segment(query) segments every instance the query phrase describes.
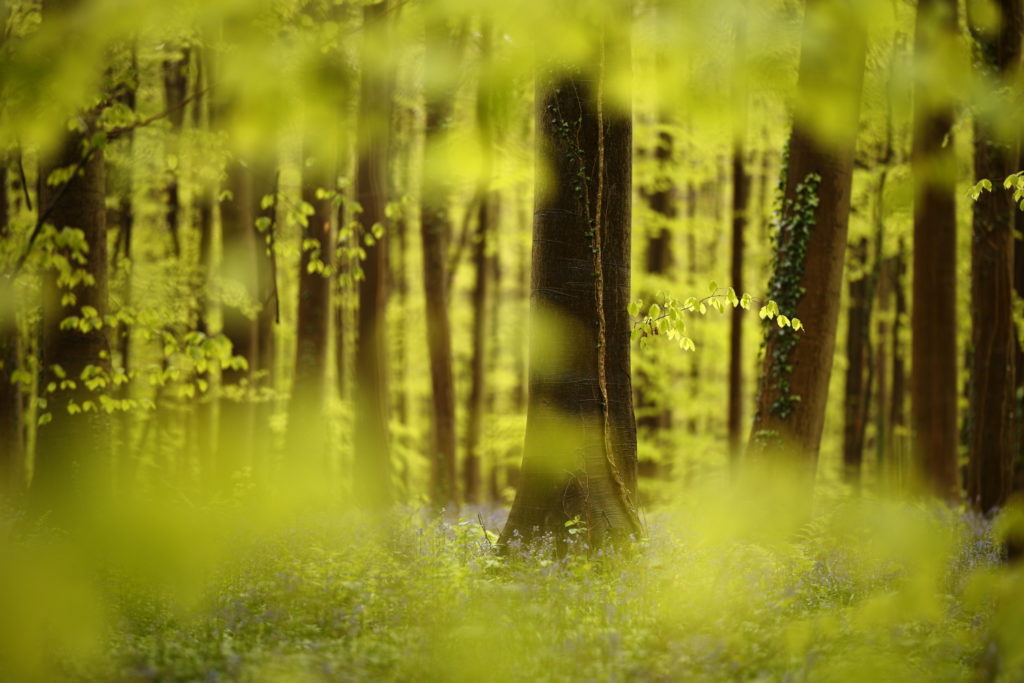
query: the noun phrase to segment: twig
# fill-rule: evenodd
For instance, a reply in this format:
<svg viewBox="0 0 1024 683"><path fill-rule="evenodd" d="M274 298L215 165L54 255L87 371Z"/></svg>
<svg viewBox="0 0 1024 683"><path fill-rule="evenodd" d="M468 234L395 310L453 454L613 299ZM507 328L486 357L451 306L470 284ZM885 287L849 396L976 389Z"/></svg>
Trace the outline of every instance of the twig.
<svg viewBox="0 0 1024 683"><path fill-rule="evenodd" d="M8 278L17 276L31 252L43 226L63 197L71 183L96 151L98 147L90 145L88 149L76 165L68 180L63 183L46 209L40 214L32 231L25 249L17 261L12 271L7 274ZM209 91L213 86L209 86L184 99L174 107L130 125L113 129L107 133L108 139L114 139L123 134L148 125L167 116L174 111L186 105ZM24 186L24 171L21 169Z"/></svg>
<svg viewBox="0 0 1024 683"><path fill-rule="evenodd" d="M17 162L19 174L23 192L27 207L30 211L34 210L27 185L27 180L23 162L23 155L19 146Z"/></svg>
<svg viewBox="0 0 1024 683"><path fill-rule="evenodd" d="M485 542L487 543L489 547L494 547L490 540L488 536L487 531L482 518L482 514L478 512L477 517L478 522L483 534Z"/></svg>
<svg viewBox="0 0 1024 683"><path fill-rule="evenodd" d="M31 252L34 244L44 225L63 197L71 183L89 160L97 148L90 146L75 167L69 178L63 183L46 209L38 216L37 221L29 237L28 244L16 263L13 269L7 276L12 277L17 276Z"/></svg>

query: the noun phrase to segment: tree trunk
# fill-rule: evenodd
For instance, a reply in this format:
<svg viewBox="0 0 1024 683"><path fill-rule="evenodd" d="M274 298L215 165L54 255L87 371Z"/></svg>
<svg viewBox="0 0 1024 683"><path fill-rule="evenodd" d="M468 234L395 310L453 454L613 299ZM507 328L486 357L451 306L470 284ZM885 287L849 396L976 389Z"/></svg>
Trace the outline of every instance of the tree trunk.
<svg viewBox="0 0 1024 683"><path fill-rule="evenodd" d="M915 188L914 222L911 402L914 457L921 482L934 494L948 500L957 500L960 495L957 448L956 253L955 156L952 142L954 113L951 103L939 100L934 91L937 85L920 82L914 90L912 170ZM915 54L922 59L933 58L946 42L955 40L957 29L957 0L919 0L916 21Z"/></svg>
<svg viewBox="0 0 1024 683"><path fill-rule="evenodd" d="M565 534L565 523L578 518L592 546L641 532L635 504L636 446L630 375L630 325L627 312L629 293L631 175L631 120L629 112L614 110L602 101L603 73L598 70L596 82L589 75L577 74L560 78L538 77L536 117L538 160L549 173L549 182L537 188L535 204L531 320L529 398L521 484L499 543L504 546L515 538L526 542L543 533ZM622 50L608 57L629 55L629 45L620 39L606 42L600 49Z"/></svg>
<svg viewBox="0 0 1024 683"><path fill-rule="evenodd" d="M48 269L44 276L42 363L42 379L40 384L50 421L38 429L32 489L33 507L40 511L51 509L59 519L78 509L83 494L102 495L102 476L110 460L110 427L108 415L100 409L100 391L90 390L88 379L110 374L109 345L106 326L88 324L102 321L107 312L108 295L105 190L105 170L102 150L83 151L83 138L79 135L67 135L54 155L40 168L39 212L53 206L48 221L58 231L73 228L81 231L87 249L84 264L76 264L67 249L56 249L57 256L68 261L72 271L82 270L92 279L92 284L78 283L72 286L60 285L57 269ZM51 186L46 181L54 170L79 166L80 170L63 186ZM75 315L81 324L62 326L62 320ZM69 294L73 295L74 302L62 301Z"/></svg>
<svg viewBox="0 0 1024 683"><path fill-rule="evenodd" d="M750 178L744 166L744 134L738 131L733 141L732 158L733 196L732 203L731 286L738 292L743 292L744 236L748 220L747 206L749 194ZM728 410L728 433L730 461L735 465L742 450L743 412L743 322L746 311L737 307L731 312L730 332Z"/></svg>
<svg viewBox="0 0 1024 683"><path fill-rule="evenodd" d="M869 401L867 376L869 371L870 315L870 289L867 269L868 251L868 239L862 236L852 250L853 266L848 285L849 299L847 336L846 343L848 364L845 378L843 460L843 478L846 483L859 487L861 481L864 443Z"/></svg>
<svg viewBox="0 0 1024 683"><path fill-rule="evenodd" d="M778 302L781 312L806 322L806 332L796 332L767 321L764 357L751 442L757 450L780 448L813 474L816 467L833 358L849 215L853 160L861 87L864 69L866 38L861 18L842 3L829 0L808 0L805 21L805 40L801 54L797 107L790 143L781 220L776 237L775 265L768 296ZM803 96L826 87L839 91L836 112L844 118L828 141L812 128L819 111Z"/></svg>
<svg viewBox="0 0 1024 683"><path fill-rule="evenodd" d="M465 439L464 486L466 503L475 504L480 503L482 458L480 445L486 407L486 372L487 346L486 331L491 295L491 265L489 257L489 247L498 208L498 195L491 189L494 161L495 137L494 102L496 94L491 83L482 75L478 88L476 117L481 141L483 161L478 190L477 230L473 242L473 258L475 277L472 299L473 311L472 344L470 367L470 390L467 402L467 428ZM482 54L490 58L490 35L486 32L481 47Z"/></svg>
<svg viewBox="0 0 1024 683"><path fill-rule="evenodd" d="M333 205L331 196L317 197L317 190L329 192L336 188L331 163L321 155L314 154L306 161L302 183L302 201L314 208L302 233L302 247L299 267L295 364L290 398L287 440L289 462L312 473L326 471L327 430L325 408L332 273L331 268L334 250Z"/></svg>
<svg viewBox="0 0 1024 683"><path fill-rule="evenodd" d="M386 336L388 253L385 208L388 197L388 168L387 161L392 81L388 66L373 58L372 41L382 41L386 30L388 6L387 1L363 7L364 31L363 62L359 111L359 151L357 163L356 198L362 209L361 218L366 257L362 263L363 279L359 284L358 339L355 355L355 404L354 463L357 498L363 505L380 508L392 501L391 464L389 443Z"/></svg>
<svg viewBox="0 0 1024 683"><path fill-rule="evenodd" d="M213 268L214 192L209 183L202 183L194 201L196 209L196 226L198 231L199 249L196 277L197 287L200 293L196 303L196 330L207 336L211 336L209 289ZM194 414L195 422L194 442L201 482L208 487L213 487L212 469L214 465L214 458L216 423L214 409L214 395L208 390L201 395ZM212 107L203 106L209 99L200 97L205 85L206 74L210 71L210 50L204 50L197 53L195 58L196 72L193 84L193 98L192 121L195 131L203 127L203 110L207 112L206 129L212 131L214 123ZM197 374L197 380L205 383L208 388L211 384L212 374L208 370Z"/></svg>
<svg viewBox="0 0 1024 683"><path fill-rule="evenodd" d="M1017 434L1014 449L1014 464L1013 491L1017 494L1024 493L1024 347L1018 342L1015 352L1016 419ZM1024 299L1024 210L1018 210L1015 215L1014 264L1014 285L1015 293L1018 298ZM1021 140L1017 168L1024 169L1024 140ZM1019 326L1015 330L1018 340L1022 337L1022 331Z"/></svg>
<svg viewBox="0 0 1024 683"><path fill-rule="evenodd" d="M892 372L890 414L890 440L887 446L898 487L902 487L910 470L910 448L905 406L907 391L906 366L906 350L901 338L906 323L907 309L906 287L904 283L907 269L907 260L905 242L901 237L894 267L895 312L891 336Z"/></svg>
<svg viewBox="0 0 1024 683"><path fill-rule="evenodd" d="M972 273L972 343L973 349L970 458L968 472L968 495L972 505L980 512L990 513L1003 505L1011 492L1015 443L1015 352L1017 346L1013 321L1014 224L1018 209L1010 193L1001 188L1002 179L1018 170L1018 141L1002 139L996 130L998 116L1005 116L1005 107L995 112L980 111L974 118L974 167L976 179L990 179L994 191L981 193L973 207ZM1021 53L1021 0L999 0L1002 19L998 32L993 33L980 29L973 31L976 43L977 65L984 74L1005 87L1019 68Z"/></svg>
<svg viewBox="0 0 1024 683"><path fill-rule="evenodd" d="M0 286L0 499L19 494L24 485L24 435L22 427L22 408L20 383L16 381L15 372L19 369L18 342L19 335L16 315L17 305L13 287L6 283ZM8 159L4 156L0 161L0 241L10 239L9 223L10 215L8 196Z"/></svg>

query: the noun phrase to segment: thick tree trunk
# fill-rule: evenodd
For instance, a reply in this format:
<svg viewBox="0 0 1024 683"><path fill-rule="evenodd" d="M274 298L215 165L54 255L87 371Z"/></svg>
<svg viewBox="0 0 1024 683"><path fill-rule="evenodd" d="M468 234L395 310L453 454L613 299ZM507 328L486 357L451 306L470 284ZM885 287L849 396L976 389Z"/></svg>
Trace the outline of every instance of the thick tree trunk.
<svg viewBox="0 0 1024 683"><path fill-rule="evenodd" d="M631 172L631 122L629 113L612 109L601 102L602 74L596 79L581 74L554 80L546 76L538 79L536 122L539 163L547 169L549 182L537 188L535 206L531 322L529 400L521 484L500 541L504 545L517 538L527 542L541 533L565 534L565 523L578 517L592 545L641 532L635 502L636 446L630 375L630 326L627 310L629 293ZM620 50L614 57L630 54L622 39L601 48Z"/></svg>
<svg viewBox="0 0 1024 683"><path fill-rule="evenodd" d="M363 7L364 43L359 112L359 152L357 162L356 198L362 209L361 217L366 257L362 263L363 279L359 284L358 341L355 353L355 400L354 466L357 497L362 504L371 507L384 507L392 501L391 463L389 443L386 341L386 320L388 297L388 250L385 209L389 193L387 161L392 82L388 66L372 58L372 41L382 41L387 19L388 5L387 1Z"/></svg>
<svg viewBox="0 0 1024 683"><path fill-rule="evenodd" d="M307 161L302 182L302 200L314 209L302 233L302 248L299 266L295 364L290 398L287 440L289 461L311 472L323 472L326 464L327 435L325 406L328 359L327 354L330 322L331 282L334 245L333 206L331 197L317 197L317 190L331 191L335 189L331 163L321 156L315 155Z"/></svg>
<svg viewBox="0 0 1024 683"><path fill-rule="evenodd" d="M1016 421L1017 432L1014 447L1014 460L1013 491L1017 494L1024 494L1024 347L1018 342L1015 351ZM1024 299L1024 211L1018 208L1015 215L1014 264L1014 285L1015 293L1018 298ZM1017 168L1024 169L1024 139L1021 139ZM1022 331L1019 326L1015 328L1018 341L1022 336Z"/></svg>
<svg viewBox="0 0 1024 683"><path fill-rule="evenodd" d="M1015 352L1017 346L1013 321L1014 224L1018 209L1010 194L1001 187L1001 180L1018 170L1018 141L1002 139L996 131L996 116L1005 116L1005 108L996 113L981 111L974 118L974 167L976 179L990 179L993 184L993 192L983 192L974 204L972 255L972 343L973 349L970 458L968 472L968 495L972 505L981 512L989 513L1003 505L1011 492L1015 443ZM1021 0L999 0L1002 20L998 33L974 30L978 66L983 73L1005 86L1020 67L1021 47Z"/></svg>
<svg viewBox="0 0 1024 683"><path fill-rule="evenodd" d="M838 90L843 104L836 110L845 118L830 140L821 139L813 127L817 110L800 96L790 141L781 223L778 227L774 272L769 287L769 297L778 302L781 312L807 322L806 332L796 332L768 321L763 362L751 441L756 450L780 448L812 473L816 468L834 352L849 214L854 148L865 57L866 38L861 18L842 3L829 0L808 0L798 86L799 92L818 92L823 88Z"/></svg>
<svg viewBox="0 0 1024 683"><path fill-rule="evenodd" d="M71 316L95 323L102 321L107 312L108 294L104 159L102 150L92 150L83 164L83 139L76 135L68 135L59 149L40 169L39 212L53 206L48 222L58 231L73 228L81 231L87 249L82 266L70 260L70 251L59 250L57 254L68 259L72 272L81 269L91 278L91 285L82 281L71 287L59 285L57 269L48 270L44 277L42 364L41 388L50 422L39 428L31 496L34 508L41 511L51 508L59 519L75 510L83 494L102 495L103 476L110 463L110 423L108 415L100 409L100 389L93 391L88 378L110 374L108 330L104 325L62 326L62 321ZM81 169L68 181L67 187L49 185L46 181L54 170L80 165ZM61 302L66 294L74 294L74 302Z"/></svg>
<svg viewBox="0 0 1024 683"><path fill-rule="evenodd" d="M951 103L939 101L934 92L936 85L923 83L916 86L914 97L912 169L915 184L913 274L911 405L914 455L920 480L934 495L955 501L961 496L958 472L956 312L956 223L954 146L951 142L954 115ZM915 52L920 59L931 59L948 42L956 39L957 0L919 0L916 23Z"/></svg>

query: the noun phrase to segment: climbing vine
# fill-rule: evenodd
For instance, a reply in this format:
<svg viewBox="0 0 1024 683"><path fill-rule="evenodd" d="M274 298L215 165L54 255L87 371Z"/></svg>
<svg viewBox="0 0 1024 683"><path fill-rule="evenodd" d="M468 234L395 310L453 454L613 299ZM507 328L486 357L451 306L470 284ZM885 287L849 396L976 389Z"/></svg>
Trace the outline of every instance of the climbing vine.
<svg viewBox="0 0 1024 683"><path fill-rule="evenodd" d="M822 177L816 173L810 173L795 187L792 199L782 199L780 210L776 211L777 225L773 235L773 275L769 282L768 296L784 309L794 311L806 291L802 284L808 243L815 224L815 212L819 202L818 191ZM779 325L778 331L768 327L762 349L767 352L768 340L773 339L767 371L760 379L759 393L769 388L774 389L776 396L769 408L770 414L784 420L792 414L801 397L791 394L790 379L793 368L791 360L798 341L794 329ZM784 159L783 173L785 173L788 160ZM780 180L780 194L784 192Z"/></svg>

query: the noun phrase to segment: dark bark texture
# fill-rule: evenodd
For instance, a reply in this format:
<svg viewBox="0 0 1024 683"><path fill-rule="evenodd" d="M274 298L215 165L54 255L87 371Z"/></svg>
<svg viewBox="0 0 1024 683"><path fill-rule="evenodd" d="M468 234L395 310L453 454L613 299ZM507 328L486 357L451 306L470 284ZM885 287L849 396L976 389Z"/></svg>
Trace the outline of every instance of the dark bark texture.
<svg viewBox="0 0 1024 683"><path fill-rule="evenodd" d="M631 392L628 306L630 282L631 119L628 113L598 105L593 77L577 75L555 79L545 75L538 79L536 123L538 156L549 182L537 188L535 204L530 339L529 398L521 484L500 541L504 545L516 539L527 541L542 533L564 534L565 522L578 517L593 545L640 532L635 506L636 435ZM600 329L606 330L602 355ZM594 250L600 255L600 277ZM603 301L598 301L598 290L603 288ZM615 48L629 51L619 42Z"/></svg>
<svg viewBox="0 0 1024 683"><path fill-rule="evenodd" d="M816 467L833 359L848 228L854 150L865 59L866 36L862 20L848 5L830 0L808 0L805 21L805 39L800 60L798 92L817 92L830 88L842 102L843 125L826 140L813 128L817 111L800 95L789 145L781 223L776 236L776 263L768 295L779 303L782 313L806 321L806 330L800 333L768 322L752 438L753 451L781 449L812 472Z"/></svg>
<svg viewBox="0 0 1024 683"><path fill-rule="evenodd" d="M972 274L972 343L973 349L970 451L967 488L971 504L982 513L991 512L1004 504L1012 489L1015 442L1015 366L1017 345L1013 320L1014 223L1018 209L1010 193L1002 188L1002 179L1018 170L1018 139L1004 140L995 129L1001 112L979 112L974 119L974 169L976 179L991 179L994 191L981 193L973 207ZM1019 68L1021 52L1021 0L998 0L1002 21L998 31L974 30L977 69L994 82L1009 85L1008 78Z"/></svg>

